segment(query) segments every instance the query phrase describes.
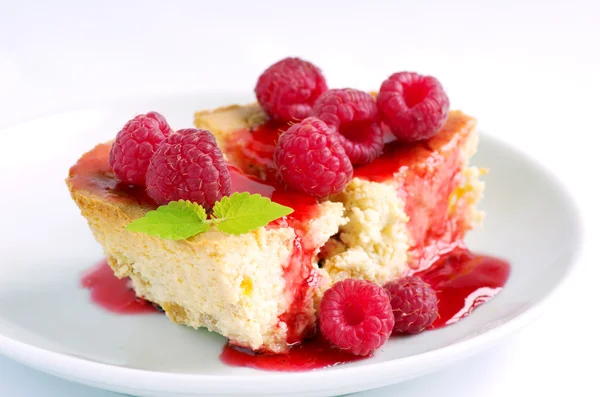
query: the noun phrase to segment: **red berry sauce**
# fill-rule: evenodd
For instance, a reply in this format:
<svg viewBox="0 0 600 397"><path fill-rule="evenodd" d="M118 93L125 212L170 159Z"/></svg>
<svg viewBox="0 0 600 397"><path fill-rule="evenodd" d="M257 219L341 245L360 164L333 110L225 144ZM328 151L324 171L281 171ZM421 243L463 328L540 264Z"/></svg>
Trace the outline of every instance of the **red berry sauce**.
<svg viewBox="0 0 600 397"><path fill-rule="evenodd" d="M252 175L264 180L275 181L276 173L273 162L273 156L279 135L288 129L291 124L272 120L268 120L262 124L258 125L251 129L242 129L235 132L230 135L225 143L224 151L227 155L230 162L240 168L245 174Z"/></svg>
<svg viewBox="0 0 600 397"><path fill-rule="evenodd" d="M87 191L108 200L120 201L142 205L151 209L159 207L154 201L147 196L143 187L126 184L121 182L115 177L109 162L109 153L111 148L111 144L99 144L93 149L82 156L74 166L70 168L68 182L74 189Z"/></svg>
<svg viewBox="0 0 600 397"><path fill-rule="evenodd" d="M510 275L510 265L504 260L484 255L474 254L463 248L458 248L452 252L443 256L435 262L431 268L415 274L432 286L437 293L439 318L432 324L432 328L440 328L454 323L470 314L475 308L488 301L502 290Z"/></svg>
<svg viewBox="0 0 600 397"><path fill-rule="evenodd" d="M120 279L116 277L105 259L86 272L81 279L81 286L90 290L91 294L91 298L94 303L108 311L119 314L131 314L154 313L159 311L151 303L143 299L137 298L134 290L130 287L128 278L124 278Z"/></svg>
<svg viewBox="0 0 600 397"><path fill-rule="evenodd" d="M233 366L244 367L273 371L285 371L289 372L306 371L324 368L361 360L369 357L361 356L357 356L351 353L342 351L329 344L322 336L318 335L313 338L307 340L300 344L293 346L288 354L273 355L256 353L248 349L241 348L228 344L224 348L220 358L223 363Z"/></svg>

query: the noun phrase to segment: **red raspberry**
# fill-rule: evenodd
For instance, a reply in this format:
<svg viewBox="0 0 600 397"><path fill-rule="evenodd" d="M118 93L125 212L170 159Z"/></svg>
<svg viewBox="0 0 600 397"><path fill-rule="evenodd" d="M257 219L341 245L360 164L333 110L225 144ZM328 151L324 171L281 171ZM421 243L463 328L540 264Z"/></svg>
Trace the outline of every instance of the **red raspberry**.
<svg viewBox="0 0 600 397"><path fill-rule="evenodd" d="M394 333L400 333L415 334L420 332L431 325L438 316L437 296L431 286L418 277L414 276L410 276L398 280L387 283L384 287L390 295L395 320Z"/></svg>
<svg viewBox="0 0 600 397"><path fill-rule="evenodd" d="M155 112L151 112L144 115L139 115L127 122L123 128L119 131L109 153L109 162L113 170L114 175L121 181L129 184L138 185L144 185L147 170L151 157L160 143L170 134L171 130L163 116Z"/></svg>
<svg viewBox="0 0 600 397"><path fill-rule="evenodd" d="M377 105L383 120L399 139L407 142L427 139L435 135L447 120L449 105L449 100L440 83L436 78L429 76L424 76L411 72L400 72L392 75L382 83L377 99Z"/></svg>
<svg viewBox="0 0 600 397"><path fill-rule="evenodd" d="M171 128L168 124L164 116L157 112L153 111L150 112L145 115L151 118L152 118L158 122L160 130L164 133L165 137L171 134L172 133L172 129Z"/></svg>
<svg viewBox="0 0 600 397"><path fill-rule="evenodd" d="M353 169L350 161L338 139L338 135L331 131L323 121L313 117L309 117L292 126L285 132L280 135L273 158L279 177L292 188L318 197L322 197L339 192L349 183L353 174Z"/></svg>
<svg viewBox="0 0 600 397"><path fill-rule="evenodd" d="M383 131L379 122L377 105L373 97L365 92L349 88L343 89L331 89L322 94L316 101L311 114L327 123L332 129L340 133L340 141L352 163L357 165L370 163L382 153L384 145Z"/></svg>
<svg viewBox="0 0 600 397"><path fill-rule="evenodd" d="M224 196L231 195L231 180L227 165L213 135L207 130L190 128L177 131L162 142L151 159L146 178L147 190L148 195L158 203L163 205L181 199L195 202L208 209Z"/></svg>
<svg viewBox="0 0 600 397"><path fill-rule="evenodd" d="M318 97L328 89L325 79L318 68L309 62L296 58L285 58L266 69L258 79L255 89L257 99L261 106L273 119L283 121L297 121L309 116L311 108Z"/></svg>
<svg viewBox="0 0 600 397"><path fill-rule="evenodd" d="M320 308L320 329L322 334L334 345L340 349L349 351L356 355L367 356L385 343L391 335L394 323L394 318L388 294L384 289L369 281L351 279L347 279L336 283L324 293Z"/></svg>

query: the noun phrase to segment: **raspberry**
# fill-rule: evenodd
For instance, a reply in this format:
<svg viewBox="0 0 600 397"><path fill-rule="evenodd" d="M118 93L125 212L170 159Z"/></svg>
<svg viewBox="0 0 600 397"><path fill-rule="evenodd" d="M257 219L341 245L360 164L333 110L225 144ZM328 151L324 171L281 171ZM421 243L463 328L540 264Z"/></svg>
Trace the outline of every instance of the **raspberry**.
<svg viewBox="0 0 600 397"><path fill-rule="evenodd" d="M415 334L420 332L431 325L438 316L437 296L431 286L418 277L414 276L410 276L398 280L387 283L384 287L390 295L395 320L394 333L400 333Z"/></svg>
<svg viewBox="0 0 600 397"><path fill-rule="evenodd" d="M424 76L411 72L400 72L392 75L382 83L377 99L377 105L382 118L397 138L407 142L427 139L435 135L446 121L448 116L449 100L440 83L436 78L429 76Z"/></svg>
<svg viewBox="0 0 600 397"><path fill-rule="evenodd" d="M309 117L292 126L285 132L280 135L275 151L273 159L279 177L292 188L318 197L322 197L339 192L349 183L353 174L353 169L350 161L338 139L338 135L331 131L323 121L313 117Z"/></svg>
<svg viewBox="0 0 600 397"><path fill-rule="evenodd" d="M145 115L151 118L152 118L158 122L160 130L162 131L165 136L166 136L170 135L172 131L170 126L168 124L164 116L157 112L152 111L148 113Z"/></svg>
<svg viewBox="0 0 600 397"><path fill-rule="evenodd" d="M148 195L158 203L164 205L171 201L176 201L181 199L195 202L208 209L217 201L231 193L231 180L227 165L213 135L207 130L189 128L180 130L171 135L160 144L151 159L146 178L147 190Z"/></svg>
<svg viewBox="0 0 600 397"><path fill-rule="evenodd" d="M323 335L334 345L340 349L349 351L356 355L367 356L385 343L391 335L394 323L394 318L388 294L384 289L369 281L351 279L347 279L336 283L324 293L320 308L320 329Z"/></svg>
<svg viewBox="0 0 600 397"><path fill-rule="evenodd" d="M353 89L348 88L344 89L331 89L322 94L315 103L311 115L323 120L334 130L340 133L340 141L352 163L357 165L370 163L382 153L384 144L383 131L379 122L377 105L373 97L369 93Z"/></svg>
<svg viewBox="0 0 600 397"><path fill-rule="evenodd" d="M261 106L273 119L281 121L297 121L309 116L312 105L321 94L327 90L326 82L320 70L311 63L298 58L285 58L266 69L259 78L255 88L257 99Z"/></svg>
<svg viewBox="0 0 600 397"><path fill-rule="evenodd" d="M119 131L109 153L109 162L113 170L114 175L121 181L129 184L138 185L144 185L148 166L152 156L159 144L170 134L171 130L163 116L155 112L151 112L144 115L139 115L127 122L123 128Z"/></svg>

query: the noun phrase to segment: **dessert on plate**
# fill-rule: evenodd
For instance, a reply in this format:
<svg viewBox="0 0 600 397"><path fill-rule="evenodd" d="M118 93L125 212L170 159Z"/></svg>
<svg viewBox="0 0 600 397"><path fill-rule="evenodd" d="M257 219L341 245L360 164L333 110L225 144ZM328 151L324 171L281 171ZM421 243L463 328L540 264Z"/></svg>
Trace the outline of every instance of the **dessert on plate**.
<svg viewBox="0 0 600 397"><path fill-rule="evenodd" d="M194 116L195 128L173 131L160 112L143 113L126 123L114 140L99 144L83 155L70 170L66 185L104 253L116 278L129 278L137 296L160 306L172 321L196 328L203 327L227 337L231 344L264 353L281 354L318 332L337 348L362 356L371 354L394 333L416 333L428 328L439 316L435 290L420 275L454 250L463 250L464 235L483 220L476 206L483 193L482 170L468 164L477 147L476 120L457 110L449 110L449 100L440 83L432 77L410 72L395 73L385 80L377 94L346 88L329 90L320 69L299 58L287 58L269 67L259 78L256 88L257 102L199 111Z"/></svg>

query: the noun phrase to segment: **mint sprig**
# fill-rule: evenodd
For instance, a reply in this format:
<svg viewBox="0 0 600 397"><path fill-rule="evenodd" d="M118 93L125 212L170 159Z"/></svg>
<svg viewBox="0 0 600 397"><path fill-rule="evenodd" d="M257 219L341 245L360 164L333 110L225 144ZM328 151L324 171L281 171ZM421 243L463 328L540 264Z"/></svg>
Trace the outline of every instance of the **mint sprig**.
<svg viewBox="0 0 600 397"><path fill-rule="evenodd" d="M143 233L165 239L175 240L186 239L200 233L206 232L210 227L206 221L207 217L205 209L201 206L195 203L188 201L180 200L168 203L167 205L161 206L156 210L150 211L143 217L135 220L127 225L126 229L130 231Z"/></svg>
<svg viewBox="0 0 600 397"><path fill-rule="evenodd" d="M205 209L197 203L181 200L172 202L155 210L148 212L144 217L136 219L126 226L126 230L143 233L169 240L183 240L204 232L208 231L211 225L225 233L237 235L243 234L266 225L272 221L292 213L293 209L273 202L268 198L260 195L244 192L242 193L233 193L230 197L225 197L215 203L210 219L208 219Z"/></svg>

